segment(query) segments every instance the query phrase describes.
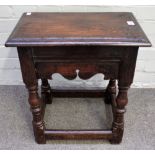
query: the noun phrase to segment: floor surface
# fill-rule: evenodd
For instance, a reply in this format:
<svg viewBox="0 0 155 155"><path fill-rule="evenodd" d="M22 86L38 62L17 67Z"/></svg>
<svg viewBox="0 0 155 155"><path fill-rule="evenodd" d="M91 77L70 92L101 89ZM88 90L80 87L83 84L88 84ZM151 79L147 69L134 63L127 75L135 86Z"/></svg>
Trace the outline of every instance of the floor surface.
<svg viewBox="0 0 155 155"><path fill-rule="evenodd" d="M90 140L69 141L71 140L65 141L58 140L56 141L47 141L47 144L43 145L39 145L35 143L33 133L31 122L32 118L31 114L29 110L29 105L27 101L27 92L24 86L0 86L0 149L54 149L58 150L75 149L79 149L83 150L90 149L101 149L99 150L108 149L125 149L129 150L134 149L155 149L155 89L130 89L129 94L129 102L127 107L127 111L125 115L125 128L123 140L121 144L117 145L111 145L109 142L100 140L88 141ZM59 99L54 97L52 104L47 106L45 116L45 122L47 128L80 129L91 129L110 128L111 116L111 111L109 106L104 104L103 99L85 98L68 98L64 99L64 98Z"/></svg>

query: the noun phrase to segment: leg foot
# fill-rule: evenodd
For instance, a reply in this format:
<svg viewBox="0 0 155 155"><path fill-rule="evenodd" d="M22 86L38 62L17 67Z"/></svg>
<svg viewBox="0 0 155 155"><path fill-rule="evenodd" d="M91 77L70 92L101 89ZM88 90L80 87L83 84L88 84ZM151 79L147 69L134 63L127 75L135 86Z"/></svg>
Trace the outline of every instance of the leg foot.
<svg viewBox="0 0 155 155"><path fill-rule="evenodd" d="M120 144L122 140L116 139L112 139L108 141L112 144Z"/></svg>
<svg viewBox="0 0 155 155"><path fill-rule="evenodd" d="M35 141L39 144L46 144L46 141L44 133L43 134L44 128L44 124L41 123L40 125L36 124L34 123L36 122L32 122L33 126L34 135L35 137Z"/></svg>

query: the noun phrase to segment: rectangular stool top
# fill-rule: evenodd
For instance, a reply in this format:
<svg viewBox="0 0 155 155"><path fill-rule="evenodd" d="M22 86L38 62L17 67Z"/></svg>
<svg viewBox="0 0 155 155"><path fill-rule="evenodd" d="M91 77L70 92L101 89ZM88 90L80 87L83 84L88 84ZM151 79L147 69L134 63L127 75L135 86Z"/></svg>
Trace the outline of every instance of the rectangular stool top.
<svg viewBox="0 0 155 155"><path fill-rule="evenodd" d="M15 46L46 46L79 45L94 45L115 46L151 46L150 42L144 33L137 21L134 17L132 13L126 12L116 12L94 13L45 13L34 12L30 13L24 13L20 19L12 33L8 39L5 45L10 47Z"/></svg>

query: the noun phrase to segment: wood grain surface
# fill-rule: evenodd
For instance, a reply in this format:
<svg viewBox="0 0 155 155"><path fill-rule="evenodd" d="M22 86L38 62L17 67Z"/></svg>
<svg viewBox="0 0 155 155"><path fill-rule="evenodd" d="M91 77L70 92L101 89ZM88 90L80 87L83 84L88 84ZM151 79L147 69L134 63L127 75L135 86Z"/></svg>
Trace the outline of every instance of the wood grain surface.
<svg viewBox="0 0 155 155"><path fill-rule="evenodd" d="M50 46L59 45L57 46L66 45L102 45L135 46L152 46L143 31L134 17L132 13L124 12L117 12L95 13L39 13L33 12L29 14L24 13L6 43L6 46Z"/></svg>

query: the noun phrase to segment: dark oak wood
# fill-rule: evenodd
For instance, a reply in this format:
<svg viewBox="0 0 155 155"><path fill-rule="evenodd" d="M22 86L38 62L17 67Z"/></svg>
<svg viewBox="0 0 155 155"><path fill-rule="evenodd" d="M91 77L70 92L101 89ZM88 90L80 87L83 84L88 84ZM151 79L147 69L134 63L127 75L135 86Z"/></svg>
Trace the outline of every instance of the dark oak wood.
<svg viewBox="0 0 155 155"><path fill-rule="evenodd" d="M52 90L49 84L47 79L42 79L41 92L42 98L44 103L49 104L53 103L52 102Z"/></svg>
<svg viewBox="0 0 155 155"><path fill-rule="evenodd" d="M34 133L36 141L36 142L41 143L45 143L45 139L44 130L45 128L43 119L42 114L42 105L41 100L38 94L38 85L37 78L35 73L35 69L32 57L32 53L30 48L18 48L18 51L21 68L23 77L23 81L25 84L28 90L29 94L29 104L30 104L33 117L33 121L32 121Z"/></svg>
<svg viewBox="0 0 155 155"><path fill-rule="evenodd" d="M45 46L80 45L101 45L128 46L150 46L150 43L137 22L132 13L126 12L110 12L112 13L106 12L108 13L31 13L31 16L24 13L12 34L11 35L6 44L6 46ZM133 21L135 25L128 25L126 21Z"/></svg>
<svg viewBox="0 0 155 155"><path fill-rule="evenodd" d="M14 30L8 39L5 45L10 47L15 46L18 50L19 57L23 79L29 93L29 101L33 117L33 126L36 143L45 144L47 139L106 139L115 144L121 143L124 130L124 119L125 107L128 102L128 90L133 81L138 50L139 46L151 46L151 44L136 20L132 14L133 13L114 12L112 13L32 13L30 16L24 13ZM113 115L113 121L111 130L88 130L57 130L45 129L44 121L43 121L46 104L52 103L52 97L104 97L107 104L111 104ZM72 80L78 76L82 79L88 79L98 73L104 74L104 79L109 80L109 83L105 91L100 89L90 90L76 90L54 89L50 87L48 80L52 80L52 75L55 73L59 73L66 78ZM42 82L41 87L41 98L38 94L38 81L40 78ZM115 85L117 80L118 87Z"/></svg>
<svg viewBox="0 0 155 155"><path fill-rule="evenodd" d="M89 89L90 90L86 89L87 90L82 89L77 89L73 88L67 89L58 88L56 89L52 89L52 97L57 97L61 98L62 96L62 98L71 97L73 98L84 97L84 98L89 97L94 98L92 97L97 98L103 98L105 95L105 91L106 90L97 88Z"/></svg>
<svg viewBox="0 0 155 155"><path fill-rule="evenodd" d="M105 96L104 100L106 104L108 104L112 103L112 99L113 95L116 96L116 80L114 79L112 79L110 80L105 92Z"/></svg>
<svg viewBox="0 0 155 155"><path fill-rule="evenodd" d="M76 130L45 130L45 135L47 139L58 140L73 139L79 140L83 139L87 140L100 139L100 140L107 139L111 139L112 137L112 131L108 130L93 130L95 131L91 130L82 130L84 131Z"/></svg>

